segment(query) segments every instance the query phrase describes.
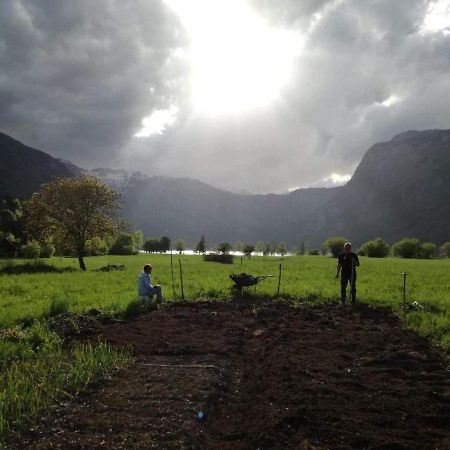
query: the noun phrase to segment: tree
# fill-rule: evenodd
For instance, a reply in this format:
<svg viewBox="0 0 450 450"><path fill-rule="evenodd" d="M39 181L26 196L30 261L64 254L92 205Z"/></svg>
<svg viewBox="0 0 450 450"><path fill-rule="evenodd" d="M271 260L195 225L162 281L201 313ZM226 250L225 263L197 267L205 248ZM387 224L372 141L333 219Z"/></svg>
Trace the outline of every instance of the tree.
<svg viewBox="0 0 450 450"><path fill-rule="evenodd" d="M150 238L144 241L143 247L144 251L151 253L155 253L160 251L161 243L160 245L160 240L155 238Z"/></svg>
<svg viewBox="0 0 450 450"><path fill-rule="evenodd" d="M261 241L258 241L255 246L255 251L258 253L263 254L265 247L265 243Z"/></svg>
<svg viewBox="0 0 450 450"><path fill-rule="evenodd" d="M281 255L284 256L287 252L286 248L286 244L284 242L280 242L278 246L277 252Z"/></svg>
<svg viewBox="0 0 450 450"><path fill-rule="evenodd" d="M233 247L234 251L238 252L243 253L245 245L242 241L237 241L234 245Z"/></svg>
<svg viewBox="0 0 450 450"><path fill-rule="evenodd" d="M445 242L441 247L441 251L442 255L448 258L450 258L450 242Z"/></svg>
<svg viewBox="0 0 450 450"><path fill-rule="evenodd" d="M160 247L159 251L162 252L166 252L170 250L171 246L171 240L170 238L166 236L162 236L160 239Z"/></svg>
<svg viewBox="0 0 450 450"><path fill-rule="evenodd" d="M243 252L245 256L250 257L251 255L255 250L255 245L250 244L246 244L244 247Z"/></svg>
<svg viewBox="0 0 450 450"><path fill-rule="evenodd" d="M140 250L142 248L144 241L144 236L142 231L140 230L135 230L132 232L134 243L136 250Z"/></svg>
<svg viewBox="0 0 450 450"><path fill-rule="evenodd" d="M8 197L0 199L0 257L12 257L16 256L21 245L25 239L24 232L24 227L23 210L21 202L19 200Z"/></svg>
<svg viewBox="0 0 450 450"><path fill-rule="evenodd" d="M267 256L273 253L271 245L269 243L265 243L262 252L263 256Z"/></svg>
<svg viewBox="0 0 450 450"><path fill-rule="evenodd" d="M114 242L109 251L110 254L121 255L133 255L138 253L136 245L133 234L129 233L120 233Z"/></svg>
<svg viewBox="0 0 450 450"><path fill-rule="evenodd" d="M220 243L217 247L217 251L218 251L222 254L230 254L228 253L232 250L232 246L227 242L222 242L224 243Z"/></svg>
<svg viewBox="0 0 450 450"><path fill-rule="evenodd" d="M365 242L358 251L358 253L364 256L379 258L383 258L389 255L390 249L389 245L381 238L377 238L377 239Z"/></svg>
<svg viewBox="0 0 450 450"><path fill-rule="evenodd" d="M86 242L90 239L116 233L118 229L118 223L115 214L120 207L118 202L120 195L97 178L89 176L81 176L74 178L61 178L43 185L38 193L34 193L26 208L26 226L27 236L41 241L55 233L71 247L78 258L80 269L87 270L84 261Z"/></svg>
<svg viewBox="0 0 450 450"><path fill-rule="evenodd" d="M205 237L203 234L200 239L195 248L195 252L200 253L205 253L206 251L206 242Z"/></svg>
<svg viewBox="0 0 450 450"><path fill-rule="evenodd" d="M395 243L392 248L394 255L399 257L406 258L417 258L420 246L420 241L415 238L405 238Z"/></svg>
<svg viewBox="0 0 450 450"><path fill-rule="evenodd" d="M429 242L425 242L420 245L420 246L418 250L418 257L424 259L429 259L436 255L437 250L437 246L433 243Z"/></svg>
<svg viewBox="0 0 450 450"><path fill-rule="evenodd" d="M185 249L186 246L184 241L180 239L179 239L175 241L174 246L175 250L179 252L179 254L183 254L182 253Z"/></svg>
<svg viewBox="0 0 450 450"><path fill-rule="evenodd" d="M343 250L344 245L347 241L348 240L342 237L330 237L324 242L323 247L331 252L332 256L336 258L339 256L339 255Z"/></svg>

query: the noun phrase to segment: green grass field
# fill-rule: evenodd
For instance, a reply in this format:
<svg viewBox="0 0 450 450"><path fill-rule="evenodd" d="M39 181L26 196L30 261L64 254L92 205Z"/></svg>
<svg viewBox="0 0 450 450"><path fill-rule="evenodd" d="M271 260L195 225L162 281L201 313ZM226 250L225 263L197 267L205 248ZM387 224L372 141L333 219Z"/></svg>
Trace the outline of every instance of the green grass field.
<svg viewBox="0 0 450 450"><path fill-rule="evenodd" d="M60 268L72 267L73 272L0 275L0 327L6 327L48 315L52 302L67 302L70 311L81 312L94 308L120 313L136 298L136 280L143 264L148 262L153 265L153 282L163 285L166 300L179 300L181 296L179 269L179 258L183 266L184 289L186 300L229 298L231 282L227 276L234 272L248 272L255 275L266 275L271 274L275 276L259 284L256 291L260 295L275 296L277 289L279 263L282 265L282 275L280 297L300 299L319 302L337 300L339 295L339 281L334 279L336 260L323 256L273 257L254 257L250 260L236 257L233 266L203 261L201 256L173 255L175 278L175 297L172 290L170 255L149 255L142 254L135 256L107 256L86 258L87 272L79 272L76 258L53 258L44 261ZM373 259L363 257L358 272L358 298L361 302L392 307L399 314L402 300L402 271L407 273L407 302L417 301L425 308L421 311L408 312L408 325L422 334L430 336L440 343L447 351L450 347L450 260L409 260L393 258ZM108 264L125 264L125 271L101 272L97 269ZM25 263L17 260L16 265Z"/></svg>

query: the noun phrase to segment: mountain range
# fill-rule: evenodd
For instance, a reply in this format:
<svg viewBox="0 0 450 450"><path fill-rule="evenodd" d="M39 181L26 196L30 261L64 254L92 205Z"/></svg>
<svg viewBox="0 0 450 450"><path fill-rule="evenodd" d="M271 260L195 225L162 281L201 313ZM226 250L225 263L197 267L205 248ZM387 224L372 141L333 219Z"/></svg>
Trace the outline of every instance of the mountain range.
<svg viewBox="0 0 450 450"><path fill-rule="evenodd" d="M42 183L59 176L74 176L84 173L95 175L122 193L123 208L122 215L129 220L147 236L160 236L166 234L175 239L180 238L193 245L203 233L211 245L222 241L267 242L284 240L289 245L299 245L301 241L311 247L318 246L329 236L340 235L352 240L357 245L368 239L381 236L391 243L404 237L413 237L438 243L450 240L450 129L402 132L389 141L375 144L366 153L349 182L344 186L329 188L304 188L285 194L243 195L217 189L200 181L185 178L149 177L140 173L130 173L124 170L103 169L85 170L65 161L54 158L44 152L26 146L6 135L0 133L0 195L8 194L21 198L28 198Z"/></svg>

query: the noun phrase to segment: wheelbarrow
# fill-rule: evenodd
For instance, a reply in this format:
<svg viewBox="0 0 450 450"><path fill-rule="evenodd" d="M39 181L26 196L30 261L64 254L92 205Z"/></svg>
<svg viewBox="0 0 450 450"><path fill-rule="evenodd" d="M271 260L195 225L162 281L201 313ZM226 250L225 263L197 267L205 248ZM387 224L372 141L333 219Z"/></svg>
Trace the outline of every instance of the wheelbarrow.
<svg viewBox="0 0 450 450"><path fill-rule="evenodd" d="M242 292L243 289L248 287L255 286L260 282L268 278L273 277L273 275L254 276L250 274L246 273L242 273L236 274L234 273L228 276L234 283L232 290L236 292Z"/></svg>

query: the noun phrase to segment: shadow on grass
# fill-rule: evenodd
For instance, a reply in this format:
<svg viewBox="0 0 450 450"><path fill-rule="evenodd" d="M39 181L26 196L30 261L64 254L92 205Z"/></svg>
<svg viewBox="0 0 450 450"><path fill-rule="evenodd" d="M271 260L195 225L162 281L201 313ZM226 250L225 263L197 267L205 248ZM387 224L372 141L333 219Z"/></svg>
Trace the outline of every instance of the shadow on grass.
<svg viewBox="0 0 450 450"><path fill-rule="evenodd" d="M40 260L36 260L36 261L19 264L15 264L14 262L10 261L0 264L0 274L10 275L15 274L23 274L46 273L58 273L73 272L78 270L72 267L56 267Z"/></svg>

